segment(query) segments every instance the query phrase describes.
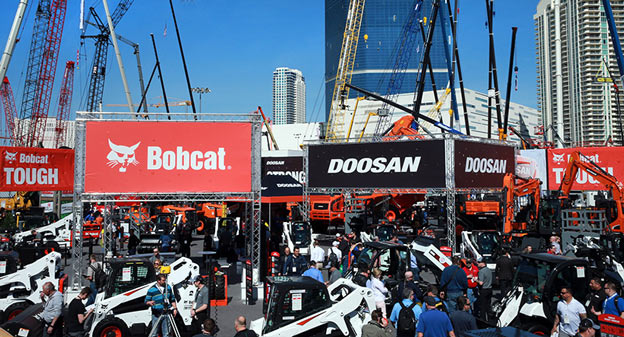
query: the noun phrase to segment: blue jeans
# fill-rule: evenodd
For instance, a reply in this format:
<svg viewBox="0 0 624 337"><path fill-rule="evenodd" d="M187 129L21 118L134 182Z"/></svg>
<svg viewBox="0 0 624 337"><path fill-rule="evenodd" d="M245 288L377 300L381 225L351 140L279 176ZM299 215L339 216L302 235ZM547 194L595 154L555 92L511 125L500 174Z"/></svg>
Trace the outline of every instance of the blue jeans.
<svg viewBox="0 0 624 337"><path fill-rule="evenodd" d="M168 337L169 335L168 319L165 317L164 316L160 323L160 328L162 331L161 336L164 337ZM154 327L156 323L160 316L159 316L152 314L152 327Z"/></svg>
<svg viewBox="0 0 624 337"><path fill-rule="evenodd" d="M467 291L467 296L470 301L471 307L471 313L474 312L474 305L476 301L476 298L474 293L474 289L472 288L468 288Z"/></svg>
<svg viewBox="0 0 624 337"><path fill-rule="evenodd" d="M449 314L450 314L455 311L457 311L457 298L463 295L462 294L461 292L453 292L451 293L447 293L446 296L445 304L447 308Z"/></svg>
<svg viewBox="0 0 624 337"><path fill-rule="evenodd" d="M95 284L96 283L92 281L89 286L91 290L91 294L90 294L86 303L85 306L88 306L94 303L96 295L97 295L97 289Z"/></svg>

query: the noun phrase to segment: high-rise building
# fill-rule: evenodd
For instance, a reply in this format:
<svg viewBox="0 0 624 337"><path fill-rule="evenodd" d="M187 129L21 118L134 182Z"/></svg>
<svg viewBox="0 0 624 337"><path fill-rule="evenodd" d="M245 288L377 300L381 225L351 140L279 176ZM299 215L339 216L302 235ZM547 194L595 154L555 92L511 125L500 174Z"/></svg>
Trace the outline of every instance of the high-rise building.
<svg viewBox="0 0 624 337"><path fill-rule="evenodd" d="M275 70L273 74L273 118L275 124L282 124L305 123L306 119L306 89L305 80L300 70L281 67Z"/></svg>
<svg viewBox="0 0 624 337"><path fill-rule="evenodd" d="M395 65L399 48L403 35L403 30L409 16L413 12L415 0L366 0L361 25L358 44L351 82L355 86L384 95L388 94L388 83ZM329 114L336 74L341 51L344 31L350 0L325 0L325 85L326 121ZM442 33L440 15L448 16L446 5L440 7L440 14L436 23L430 57L435 76L435 81L438 88L445 87L448 81L447 67L443 45L444 38ZM419 65L424 49L420 31L418 29L416 40L415 50L411 50L411 56L407 64L402 83L396 93L414 93L417 83ZM426 24L431 18L433 0L424 0L420 12L419 21L426 17ZM425 91L432 89L431 83L427 74ZM450 23L446 19L445 24L446 34L450 34ZM351 89L349 98L357 97L357 93Z"/></svg>
<svg viewBox="0 0 624 337"><path fill-rule="evenodd" d="M546 134L550 141L555 141L555 131L569 146L600 145L611 139L618 145L620 141L621 119L618 113L615 91L611 83L604 79L609 78L608 68L617 75L617 65L606 18L601 1L565 0L540 0L534 17L536 36L537 74L538 84L538 110L541 114ZM612 7L618 31L624 31L624 1L612 0Z"/></svg>

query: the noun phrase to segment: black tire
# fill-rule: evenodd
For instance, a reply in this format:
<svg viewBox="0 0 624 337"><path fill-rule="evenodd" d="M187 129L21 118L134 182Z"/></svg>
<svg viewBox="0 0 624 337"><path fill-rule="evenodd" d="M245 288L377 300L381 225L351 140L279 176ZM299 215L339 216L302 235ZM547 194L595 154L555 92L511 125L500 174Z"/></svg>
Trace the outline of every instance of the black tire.
<svg viewBox="0 0 624 337"><path fill-rule="evenodd" d="M10 305L4 313L2 318L2 322L6 322L9 321L22 312L32 304L28 302L19 302L11 305Z"/></svg>
<svg viewBox="0 0 624 337"><path fill-rule="evenodd" d="M550 334L550 329L547 327L539 323L534 323L536 324L528 324L523 327L523 330L525 330L536 335L541 336L549 336Z"/></svg>
<svg viewBox="0 0 624 337"><path fill-rule="evenodd" d="M112 317L108 317L98 323L94 331L93 337L130 337L130 332L126 325L122 320Z"/></svg>

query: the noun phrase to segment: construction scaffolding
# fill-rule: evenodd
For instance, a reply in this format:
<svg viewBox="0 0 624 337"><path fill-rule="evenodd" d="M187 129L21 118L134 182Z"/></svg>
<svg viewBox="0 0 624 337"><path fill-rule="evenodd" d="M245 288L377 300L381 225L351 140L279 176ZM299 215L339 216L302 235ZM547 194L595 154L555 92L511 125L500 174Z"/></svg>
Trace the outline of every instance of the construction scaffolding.
<svg viewBox="0 0 624 337"><path fill-rule="evenodd" d="M258 283L260 279L259 271L260 265L261 197L261 126L262 120L260 114L205 114L198 116L200 120L192 121L196 115L185 113L157 114L149 114L152 119L174 116L179 120L168 121L159 119L158 123L173 123L182 121L196 123L216 122L221 123L249 123L251 127L251 192L181 193L85 193L87 123L93 123L110 121L119 122L146 123L147 121L133 119L134 115L130 113L82 112L77 112L76 123L76 136L74 190L74 241L72 246L73 272L69 283L76 289L81 285L83 266L83 203L103 203L105 210L111 210L115 204L121 200L130 200L134 202L214 202L229 201L244 202L249 210L246 222L251 235L246 236L248 243L253 270L254 283ZM104 211L103 229L104 251L105 255L112 251L112 221L109 212Z"/></svg>

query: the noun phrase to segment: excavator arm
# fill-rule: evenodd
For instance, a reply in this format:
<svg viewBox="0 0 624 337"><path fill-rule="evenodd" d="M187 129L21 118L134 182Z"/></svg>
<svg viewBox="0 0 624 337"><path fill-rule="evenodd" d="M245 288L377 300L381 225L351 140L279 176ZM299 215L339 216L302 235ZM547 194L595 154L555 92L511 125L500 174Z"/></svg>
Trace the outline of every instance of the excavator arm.
<svg viewBox="0 0 624 337"><path fill-rule="evenodd" d="M572 188L579 169L583 169L594 179L598 181L606 187L611 192L613 200L615 201L617 210L617 216L615 220L610 223L609 227L612 230L624 233L624 215L622 214L623 194L622 196L623 185L614 176L610 174L586 157L582 155L579 151L574 151L571 155L558 192L561 199L567 198ZM582 161L581 157L585 158Z"/></svg>
<svg viewBox="0 0 624 337"><path fill-rule="evenodd" d="M541 181L538 179L527 179L518 177L513 174L509 173L505 175L503 184L505 193L505 215L503 229L503 234L508 234L515 230L526 230L526 223L516 223L514 210L516 198L529 195L533 195L534 205L531 207L534 209L533 220L537 221L538 213L539 215L540 195L540 189Z"/></svg>

